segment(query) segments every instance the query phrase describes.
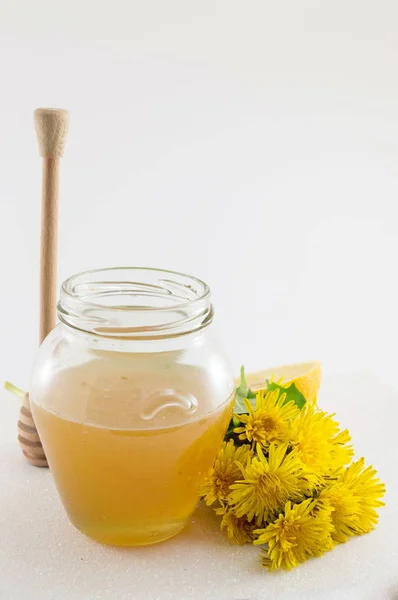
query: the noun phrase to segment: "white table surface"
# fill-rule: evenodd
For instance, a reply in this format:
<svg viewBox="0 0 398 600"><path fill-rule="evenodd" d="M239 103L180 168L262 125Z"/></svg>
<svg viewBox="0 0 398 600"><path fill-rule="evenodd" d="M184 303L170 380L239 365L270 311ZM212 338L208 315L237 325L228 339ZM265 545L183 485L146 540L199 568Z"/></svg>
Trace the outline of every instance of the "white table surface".
<svg viewBox="0 0 398 600"><path fill-rule="evenodd" d="M352 541L290 573L269 574L260 568L258 548L229 546L210 510L199 509L186 531L162 545L136 550L104 548L83 537L68 523L48 472L26 466L16 441L18 401L0 391L0 600L190 600L355 599L398 600L398 480L397 475L398 363L397 208L398 186L398 4L396 0L275 1L203 0L100 1L0 0L1 75L2 79L0 161L0 255L2 259L0 378L25 386L37 347L40 208L40 163L32 121L33 108L52 105L70 109L71 122L61 174L58 282L85 269L134 264L173 269L198 275L212 287L219 336L227 348L236 372L243 361L248 370L319 357L326 373L319 402L351 430L358 456L364 454L386 482L388 493L377 531Z"/></svg>
<svg viewBox="0 0 398 600"><path fill-rule="evenodd" d="M137 549L118 549L99 545L76 531L67 519L56 492L49 470L36 469L25 464L13 435L18 411L18 405L4 393L0 402L7 403L6 418L1 422L0 463L0 598L6 600L181 600L244 600L283 599L396 600L398 596L398 478L395 463L398 458L396 431L398 418L398 392L370 373L353 374L323 382L320 404L327 410L335 410L342 424L350 428L358 455L364 454L378 470L388 489L387 506L380 511L380 524L376 531L361 538L356 538L319 559L309 561L292 572L269 573L260 568L259 549L249 546L240 547L229 544L219 529L218 519L204 506L199 507L185 531L175 538L160 545Z"/></svg>

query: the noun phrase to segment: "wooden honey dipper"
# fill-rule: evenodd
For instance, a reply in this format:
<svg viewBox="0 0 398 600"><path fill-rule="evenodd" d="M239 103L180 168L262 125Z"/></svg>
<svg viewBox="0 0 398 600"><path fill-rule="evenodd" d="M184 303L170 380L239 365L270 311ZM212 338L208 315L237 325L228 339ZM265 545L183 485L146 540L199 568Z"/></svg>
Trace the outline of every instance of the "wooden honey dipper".
<svg viewBox="0 0 398 600"><path fill-rule="evenodd" d="M69 112L63 109L40 108L34 111L34 119L40 154L43 159L41 226L40 283L40 344L56 325L57 263L58 200L59 190L59 170L60 158L63 154L69 122ZM30 410L29 395L24 393L18 424L18 440L24 456L30 464L40 467L47 467L48 463ZM9 384L8 388L18 390Z"/></svg>

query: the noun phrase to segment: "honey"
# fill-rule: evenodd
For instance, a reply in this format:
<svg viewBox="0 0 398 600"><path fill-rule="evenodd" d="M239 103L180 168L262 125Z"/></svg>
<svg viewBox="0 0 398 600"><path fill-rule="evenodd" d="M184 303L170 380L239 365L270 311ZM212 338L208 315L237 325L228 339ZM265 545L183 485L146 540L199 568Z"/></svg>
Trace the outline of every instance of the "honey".
<svg viewBox="0 0 398 600"><path fill-rule="evenodd" d="M55 377L44 401L32 399L32 410L56 485L71 521L82 532L100 542L121 546L145 545L162 541L178 533L184 526L197 505L200 485L213 463L231 417L232 397L214 409L206 384L206 374L197 368L182 366L171 373L164 369L157 372L127 369L127 356L117 364L97 359L86 365L63 370Z"/></svg>

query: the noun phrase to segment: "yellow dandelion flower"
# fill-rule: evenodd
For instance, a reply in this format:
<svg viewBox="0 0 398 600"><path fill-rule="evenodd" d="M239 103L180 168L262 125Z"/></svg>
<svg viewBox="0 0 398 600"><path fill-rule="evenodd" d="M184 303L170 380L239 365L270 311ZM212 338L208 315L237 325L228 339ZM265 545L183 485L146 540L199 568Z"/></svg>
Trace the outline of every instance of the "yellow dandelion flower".
<svg viewBox="0 0 398 600"><path fill-rule="evenodd" d="M299 501L303 500L303 492L307 490L308 483L303 478L303 470L295 452L287 453L287 443L278 447L274 445L270 445L268 460L264 455L259 444L257 448L257 455L245 465L240 465L242 479L230 486L231 492L228 497L228 502L237 517L246 517L251 523L254 518L258 526L262 525L267 519L282 508L288 500Z"/></svg>
<svg viewBox="0 0 398 600"><path fill-rule="evenodd" d="M273 570L280 568L291 569L311 557L321 555L334 547L330 535L333 528L329 510L319 510L315 513L316 500L308 499L294 506L289 500L285 506L284 513L280 514L276 521L265 528L254 531L259 537L253 543L257 545L267 544L267 548L263 549L263 565Z"/></svg>
<svg viewBox="0 0 398 600"><path fill-rule="evenodd" d="M359 497L355 497L352 492L348 487L339 483L335 484L322 490L319 496L320 505L330 510L332 522L334 528L331 534L332 539L336 542L341 543L346 542L349 537L355 535L359 525L360 501Z"/></svg>
<svg viewBox="0 0 398 600"><path fill-rule="evenodd" d="M221 525L221 529L225 529L229 540L240 545L253 542L255 536L253 532L256 526L248 521L246 517L237 517L232 510L224 510ZM222 514L217 511L219 515Z"/></svg>
<svg viewBox="0 0 398 600"><path fill-rule="evenodd" d="M201 487L200 493L203 497L208 507L218 500L222 504L226 501L227 497L230 492L229 486L241 477L241 470L237 463L244 465L253 454L250 448L247 444L237 447L234 444L233 439L228 442L223 442L213 466Z"/></svg>
<svg viewBox="0 0 398 600"><path fill-rule="evenodd" d="M303 465L311 474L309 481L315 486L325 477L338 472L352 460L353 448L348 444L351 439L348 430L340 431L338 423L332 418L333 416L319 410L315 407L306 405L302 410L299 415L292 423L292 430L291 443L296 450L297 454Z"/></svg>
<svg viewBox="0 0 398 600"><path fill-rule="evenodd" d="M376 476L376 471L371 467L365 467L363 457L359 460L346 468L335 484L322 490L319 497L320 502L331 510L331 516L334 527L332 538L337 542L344 543L351 536L367 533L375 528L378 520L377 508L385 505L381 500L385 492L385 486Z"/></svg>
<svg viewBox="0 0 398 600"><path fill-rule="evenodd" d="M378 472L370 466L365 468L364 457L356 462L351 464L344 472L341 478L342 482L350 488L355 496L359 496L361 501L361 506L363 513L361 521L361 528L364 533L372 530L377 523L378 519L378 515L375 509L385 505L381 499L384 495L386 490L384 484L376 476Z"/></svg>
<svg viewBox="0 0 398 600"><path fill-rule="evenodd" d="M245 404L249 414L239 415L239 419L243 425L234 429L235 433L239 434L239 439L251 442L260 443L263 447L268 447L270 443L280 443L287 442L289 438L289 434L290 420L296 417L299 413L299 408L291 401L285 404L286 394L284 393L280 394L280 389L268 392L264 389L256 394L256 408L254 409L251 403L246 399Z"/></svg>

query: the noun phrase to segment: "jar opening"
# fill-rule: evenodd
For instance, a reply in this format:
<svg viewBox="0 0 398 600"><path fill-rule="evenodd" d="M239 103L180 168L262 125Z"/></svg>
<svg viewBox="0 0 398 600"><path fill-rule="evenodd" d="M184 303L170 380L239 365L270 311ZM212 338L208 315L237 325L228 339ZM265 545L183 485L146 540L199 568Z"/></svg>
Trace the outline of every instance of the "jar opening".
<svg viewBox="0 0 398 600"><path fill-rule="evenodd" d="M104 337L135 339L150 339L174 337L197 331L210 324L213 317L213 310L210 300L210 288L202 281L194 277L176 272L158 269L134 267L124 267L94 270L72 276L62 284L60 300L58 304L58 314L60 321L69 326L82 331Z"/></svg>

